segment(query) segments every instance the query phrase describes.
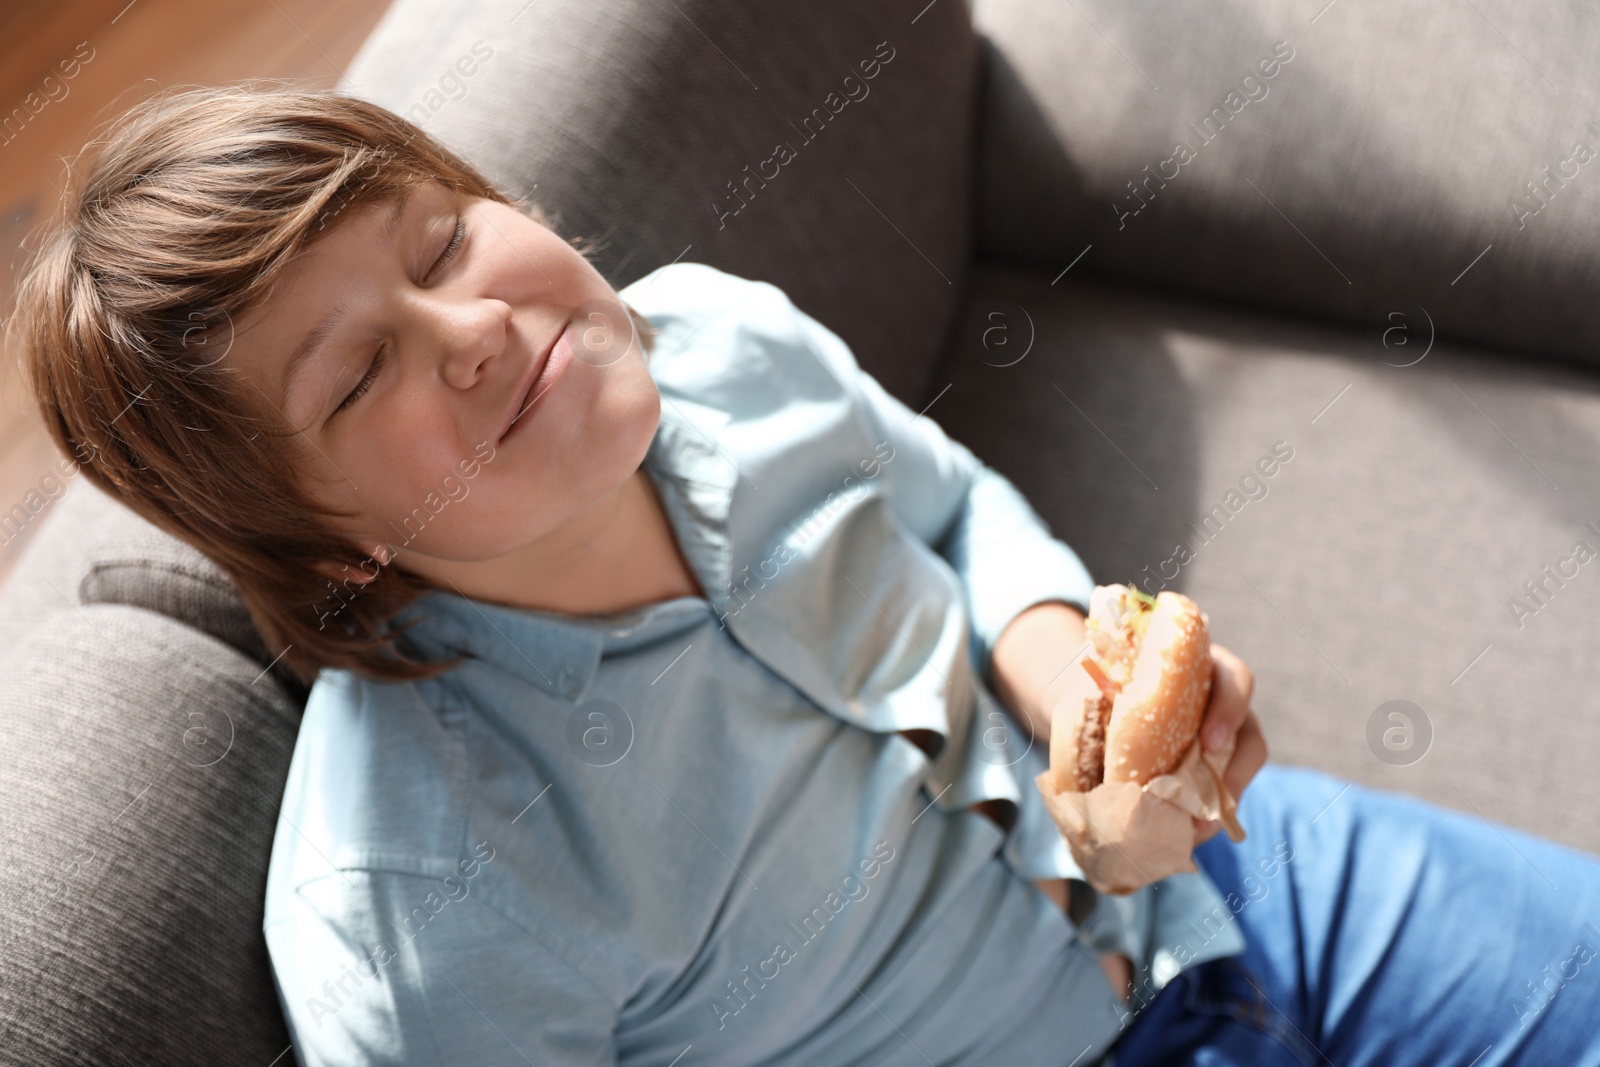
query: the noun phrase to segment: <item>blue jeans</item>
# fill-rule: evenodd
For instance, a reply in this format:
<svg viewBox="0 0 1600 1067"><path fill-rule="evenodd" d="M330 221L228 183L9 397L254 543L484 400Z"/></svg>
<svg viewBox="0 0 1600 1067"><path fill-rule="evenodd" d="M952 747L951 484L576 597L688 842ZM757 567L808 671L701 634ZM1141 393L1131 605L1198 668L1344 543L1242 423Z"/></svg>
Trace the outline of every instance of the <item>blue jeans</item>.
<svg viewBox="0 0 1600 1067"><path fill-rule="evenodd" d="M1318 772L1268 763L1244 792L1239 813L1249 838L1237 846L1220 834L1197 850L1196 859L1221 890L1249 945L1244 954L1191 967L1141 1004L1136 978L1135 1013L1112 1050L1115 1067L1190 1065L1197 1067L1353 1067L1551 1065L1600 1065L1600 859L1483 820L1398 795L1355 786Z"/></svg>

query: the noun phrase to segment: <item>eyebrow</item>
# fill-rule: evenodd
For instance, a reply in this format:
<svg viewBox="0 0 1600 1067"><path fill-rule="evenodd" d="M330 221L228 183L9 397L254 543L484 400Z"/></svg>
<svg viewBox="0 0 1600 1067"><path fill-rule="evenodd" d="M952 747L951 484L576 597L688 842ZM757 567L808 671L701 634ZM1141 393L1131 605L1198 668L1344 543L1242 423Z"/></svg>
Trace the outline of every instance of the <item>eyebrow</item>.
<svg viewBox="0 0 1600 1067"><path fill-rule="evenodd" d="M380 238L387 243L392 241L398 229L406 208L415 190L414 186L405 190L396 197L380 230Z"/></svg>
<svg viewBox="0 0 1600 1067"><path fill-rule="evenodd" d="M327 316L306 335L293 351L285 364L284 381L281 397L285 408L298 376L310 363L311 357L319 353L348 312L348 305L342 302L333 308ZM413 190L408 190L399 196L389 208L380 230L380 239L387 244L392 244L403 218Z"/></svg>

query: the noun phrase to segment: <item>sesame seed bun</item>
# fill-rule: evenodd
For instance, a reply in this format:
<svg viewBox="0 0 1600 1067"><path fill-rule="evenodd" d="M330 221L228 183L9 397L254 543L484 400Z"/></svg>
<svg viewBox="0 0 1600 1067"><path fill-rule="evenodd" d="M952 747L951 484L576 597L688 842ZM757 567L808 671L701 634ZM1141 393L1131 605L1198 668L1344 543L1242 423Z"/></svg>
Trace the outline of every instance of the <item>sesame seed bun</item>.
<svg viewBox="0 0 1600 1067"><path fill-rule="evenodd" d="M1210 694L1213 674L1206 616L1190 598L1164 590L1150 603L1122 585L1096 587L1087 627L1091 647L1084 657L1084 670L1099 683L1096 689L1061 708L1053 725L1051 760L1060 789L1085 792L1104 782L1144 782L1175 770L1197 735Z"/></svg>

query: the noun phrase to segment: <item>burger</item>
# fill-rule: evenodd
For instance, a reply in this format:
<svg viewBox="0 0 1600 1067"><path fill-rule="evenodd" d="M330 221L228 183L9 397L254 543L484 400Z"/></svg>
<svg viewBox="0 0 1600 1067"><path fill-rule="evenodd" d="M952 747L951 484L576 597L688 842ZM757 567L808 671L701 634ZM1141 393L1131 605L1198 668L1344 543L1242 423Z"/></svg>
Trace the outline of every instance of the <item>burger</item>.
<svg viewBox="0 0 1600 1067"><path fill-rule="evenodd" d="M1210 695L1213 670L1206 616L1190 598L1167 590L1151 596L1126 585L1096 586L1086 621L1088 645L1078 663L1093 684L1081 686L1082 696L1068 699L1056 709L1051 738L1050 764L1060 791L1087 792L1104 783L1129 782L1141 785L1176 769L1195 739Z"/></svg>

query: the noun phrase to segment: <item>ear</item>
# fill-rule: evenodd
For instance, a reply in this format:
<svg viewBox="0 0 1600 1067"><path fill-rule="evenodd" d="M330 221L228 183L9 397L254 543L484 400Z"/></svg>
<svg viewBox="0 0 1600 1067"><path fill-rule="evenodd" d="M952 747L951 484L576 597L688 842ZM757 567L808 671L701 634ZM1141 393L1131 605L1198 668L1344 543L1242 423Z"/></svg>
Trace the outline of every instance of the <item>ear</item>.
<svg viewBox="0 0 1600 1067"><path fill-rule="evenodd" d="M377 572L367 573L365 565L357 568L352 568L344 564L336 564L330 561L322 561L314 564L315 569L334 582L346 581L356 585L365 585L377 578ZM387 565L393 557L387 546L382 544L375 544L368 558L380 566Z"/></svg>

